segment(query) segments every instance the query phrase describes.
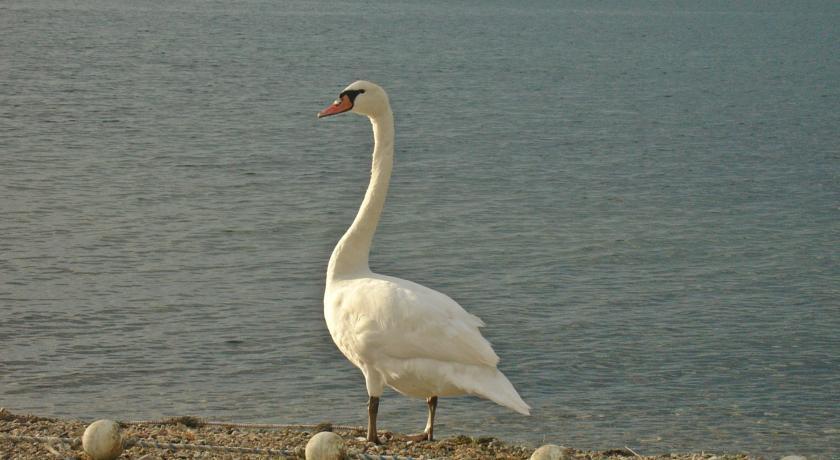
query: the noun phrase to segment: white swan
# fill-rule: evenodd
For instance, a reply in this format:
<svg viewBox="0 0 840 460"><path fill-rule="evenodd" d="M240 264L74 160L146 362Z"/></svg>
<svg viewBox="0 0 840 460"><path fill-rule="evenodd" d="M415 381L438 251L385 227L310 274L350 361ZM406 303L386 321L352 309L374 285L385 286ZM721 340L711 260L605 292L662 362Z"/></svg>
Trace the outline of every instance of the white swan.
<svg viewBox="0 0 840 460"><path fill-rule="evenodd" d="M387 95L381 87L366 81L357 81L347 87L335 102L318 114L319 118L350 111L369 117L373 127L374 143L371 179L356 218L335 247L328 265L324 303L325 319L332 338L342 353L363 372L369 397L368 441L379 443L376 426L379 399L386 384L405 396L427 398L429 417L424 432L409 438L418 440L432 440L434 419L438 396L474 395L484 397L525 415L529 414L530 407L523 401L507 378L496 368L499 358L478 329L485 324L446 295L410 281L371 272L368 262L370 247L384 205L393 164L394 146L394 123Z"/></svg>

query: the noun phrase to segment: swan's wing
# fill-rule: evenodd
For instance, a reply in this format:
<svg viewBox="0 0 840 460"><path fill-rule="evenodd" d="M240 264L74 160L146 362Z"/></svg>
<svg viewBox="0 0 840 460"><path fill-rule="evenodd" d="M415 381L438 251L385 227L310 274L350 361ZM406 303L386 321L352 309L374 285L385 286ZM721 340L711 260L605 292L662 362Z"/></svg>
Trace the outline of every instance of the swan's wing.
<svg viewBox="0 0 840 460"><path fill-rule="evenodd" d="M357 285L348 291L342 302L342 313L354 318L357 348L362 354L381 353L393 358L401 359L424 358L468 364L495 366L499 360L491 345L481 334L479 330L484 324L480 318L467 312L456 302L444 294L415 283L397 278L375 275L373 277L355 281Z"/></svg>

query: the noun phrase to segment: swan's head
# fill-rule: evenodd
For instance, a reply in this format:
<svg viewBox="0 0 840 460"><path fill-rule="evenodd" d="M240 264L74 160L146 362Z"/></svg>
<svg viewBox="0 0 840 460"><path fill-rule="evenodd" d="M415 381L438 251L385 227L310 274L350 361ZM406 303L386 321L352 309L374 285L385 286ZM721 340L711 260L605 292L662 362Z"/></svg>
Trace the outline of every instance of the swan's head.
<svg viewBox="0 0 840 460"><path fill-rule="evenodd" d="M350 111L373 118L390 111L390 107L388 97L385 91L379 86L371 82L359 80L353 83L344 89L333 103L325 109L318 113L318 118L321 118Z"/></svg>

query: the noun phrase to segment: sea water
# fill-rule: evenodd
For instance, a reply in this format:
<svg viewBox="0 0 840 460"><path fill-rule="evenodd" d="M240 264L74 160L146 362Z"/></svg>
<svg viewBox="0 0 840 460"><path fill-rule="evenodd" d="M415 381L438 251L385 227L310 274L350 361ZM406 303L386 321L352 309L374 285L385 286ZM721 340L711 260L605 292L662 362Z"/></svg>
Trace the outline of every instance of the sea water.
<svg viewBox="0 0 840 460"><path fill-rule="evenodd" d="M396 118L396 170L371 258L373 270L422 283L446 293L489 324L483 331L501 357L500 366L534 410L529 418L474 397L440 401L437 434L489 435L534 445L550 442L598 450L628 445L638 452L742 451L771 456L793 453L828 457L840 452L840 298L839 239L840 8L836 2L405 1L1 0L0 7L0 404L11 410L64 417L133 419L185 415L246 422L309 423L324 421L364 425L367 396L361 374L333 346L321 315L325 267L333 246L353 218L367 184L372 140L368 121L351 115L318 121L314 115L356 78L377 81L389 91ZM412 433L425 424L425 403L387 392L381 404L380 427Z"/></svg>

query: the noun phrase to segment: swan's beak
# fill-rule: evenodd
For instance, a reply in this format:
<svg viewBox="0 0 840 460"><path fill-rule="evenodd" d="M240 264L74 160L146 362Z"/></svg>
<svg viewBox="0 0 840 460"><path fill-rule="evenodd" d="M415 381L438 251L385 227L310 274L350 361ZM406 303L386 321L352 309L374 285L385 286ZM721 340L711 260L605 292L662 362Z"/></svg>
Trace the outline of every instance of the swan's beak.
<svg viewBox="0 0 840 460"><path fill-rule="evenodd" d="M350 99L347 95L343 95L332 104L320 112L318 114L318 118L321 118L342 113L350 110L353 108L353 104Z"/></svg>

